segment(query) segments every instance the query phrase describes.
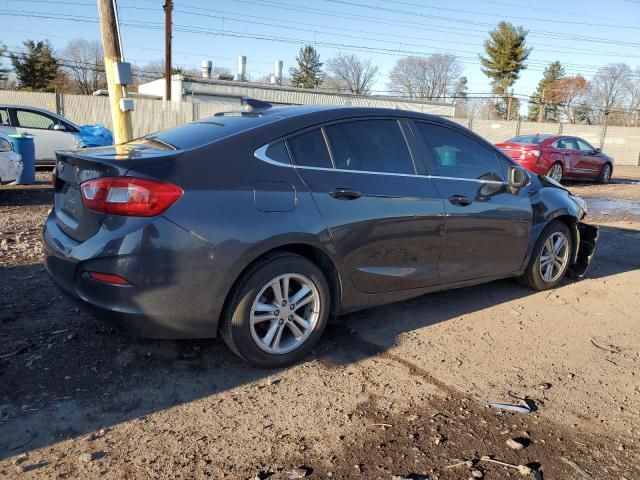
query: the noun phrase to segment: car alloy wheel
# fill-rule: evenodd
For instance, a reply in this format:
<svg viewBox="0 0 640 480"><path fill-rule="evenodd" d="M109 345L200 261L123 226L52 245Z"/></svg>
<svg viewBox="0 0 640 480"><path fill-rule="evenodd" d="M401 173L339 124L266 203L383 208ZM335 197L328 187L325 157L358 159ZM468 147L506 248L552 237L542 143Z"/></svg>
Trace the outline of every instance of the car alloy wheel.
<svg viewBox="0 0 640 480"><path fill-rule="evenodd" d="M608 183L608 182L610 178L611 168L609 164L605 164L602 171L601 178L602 183Z"/></svg>
<svg viewBox="0 0 640 480"><path fill-rule="evenodd" d="M271 354L285 354L297 349L306 341L314 330L318 321L321 309L321 302L318 290L312 281L307 277L301 274L287 273L274 278L261 289L252 304L250 315L250 329L252 338L260 349Z"/></svg>
<svg viewBox="0 0 640 480"><path fill-rule="evenodd" d="M570 251L568 238L563 232L555 232L547 239L541 252L539 265L541 278L548 283L555 283L564 273L568 264Z"/></svg>
<svg viewBox="0 0 640 480"><path fill-rule="evenodd" d="M562 178L563 170L562 165L559 163L555 163L549 170L547 174L547 176L558 182L560 182Z"/></svg>

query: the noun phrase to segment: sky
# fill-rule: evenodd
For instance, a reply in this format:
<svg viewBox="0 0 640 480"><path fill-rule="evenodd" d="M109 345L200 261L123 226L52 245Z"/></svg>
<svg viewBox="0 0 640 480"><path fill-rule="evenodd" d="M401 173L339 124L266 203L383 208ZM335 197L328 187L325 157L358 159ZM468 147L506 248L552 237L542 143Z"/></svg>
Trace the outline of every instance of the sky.
<svg viewBox="0 0 640 480"><path fill-rule="evenodd" d="M582 74L589 79L600 66L613 62L626 62L634 69L640 65L640 0L575 1L539 0L534 3L518 0L332 0L174 0L173 64L187 68L198 68L202 59L211 60L215 66L225 67L235 72L237 55L247 55L247 71L252 79L259 79L272 72L274 60L283 59L285 73L293 66L300 46L306 43L315 45L323 61L342 51L370 59L380 70L372 93L386 94L387 76L397 60L405 56L450 53L457 56L469 81L469 94L490 92L490 83L481 71L478 58L489 32L502 19L529 30L528 45L533 48L527 67L514 87L515 94L530 95L534 91L546 64L559 59L569 74ZM0 0L0 40L13 52L27 39L49 39L59 51L73 38L100 39L96 2L91 0ZM164 57L164 0L118 0L125 59L139 66Z"/></svg>

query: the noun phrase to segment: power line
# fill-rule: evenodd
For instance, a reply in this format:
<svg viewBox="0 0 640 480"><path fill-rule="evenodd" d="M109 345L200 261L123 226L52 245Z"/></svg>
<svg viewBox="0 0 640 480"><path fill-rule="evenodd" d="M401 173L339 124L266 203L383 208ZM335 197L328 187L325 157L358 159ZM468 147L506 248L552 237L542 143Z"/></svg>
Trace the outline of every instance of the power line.
<svg viewBox="0 0 640 480"><path fill-rule="evenodd" d="M294 30L338 36L350 38L361 38L361 36L347 35L339 32L346 31L369 35L386 35L379 32L342 28L338 29L334 28L330 32L318 30L325 27L320 25L301 22L296 22L296 25L303 25L315 28L309 29L299 28L290 24L284 25L278 25L264 22L264 20L286 23L285 21L268 17L243 14L237 14L229 12L199 7L184 6L181 8L187 8L198 11L198 13L181 10L176 10L176 12L180 12L185 14L210 17L230 21L257 24L267 26L272 26L280 28L285 27L289 30ZM629 57L635 57L640 58L640 55L620 53L614 53L607 51L597 51L585 49L573 49L572 51L554 50L541 50L536 48L535 52L571 54L577 50L581 50L594 55ZM452 43L447 40L421 37L404 35L394 35L394 38L409 38L449 44ZM434 48L430 46L415 44L404 42L398 42L404 45L410 46ZM381 39L369 38L369 40L381 42L389 43L388 37ZM459 44L478 46L478 42L455 42ZM240 19L232 18L223 15L234 15L245 17ZM221 13L222 15L210 15L200 12L210 12ZM251 21L246 19L253 18L261 19L263 21ZM145 8L143 7L132 7L124 6L121 8ZM464 53L477 53L467 51Z"/></svg>
<svg viewBox="0 0 640 480"><path fill-rule="evenodd" d="M388 48L330 42L319 40L311 41L306 39L286 37L275 37L270 35L215 29L210 29L190 25L176 24L176 31L200 34L254 39L299 45L309 43L330 48L362 52L367 52L395 56L418 55L425 55L424 51ZM58 20L65 20L88 23L96 23L95 19L91 17L75 15L49 14L42 12L26 12L0 11L8 15L41 18L48 18ZM137 28L158 30L163 28L161 23L143 21L131 22L122 21L123 26ZM596 70L597 66L565 64L566 71L574 70L578 73L588 70ZM543 71L547 62L541 62L531 61L529 69L533 71ZM479 64L478 57L471 57L459 56L470 64Z"/></svg>
<svg viewBox="0 0 640 480"><path fill-rule="evenodd" d="M176 30L189 33L223 36L239 38L246 38L293 44L298 44L310 43L331 48L364 52L369 52L395 56L414 55L425 55L424 51L384 48L323 41L311 41L304 39L285 37L275 37L270 35L215 29L209 29L187 25L176 25ZM3 11L8 15L65 20L88 23L97 23L93 17L75 15L47 14L43 12L26 12L22 13ZM137 22L121 22L125 26L147 29L162 29L162 24L153 22L139 21ZM596 70L596 66L572 64L565 64L567 70L577 70L576 74L588 69ZM537 71L544 71L540 68L535 68L535 64L541 67L547 65L533 61L530 70ZM477 57L459 57L468 60L468 63L479 64Z"/></svg>
<svg viewBox="0 0 640 480"><path fill-rule="evenodd" d="M413 2L398 0L385 0L385 3L390 3L426 9L434 9L440 11L446 11L484 16L522 20L540 21L544 22L587 26L596 27L606 27L627 29L640 30L640 27L627 25L613 24L605 24L600 22L596 23L583 22L572 20L546 18L542 17L533 17L508 15L475 11L463 9L449 8L441 6L429 6ZM329 1L333 0L325 0Z"/></svg>
<svg viewBox="0 0 640 480"><path fill-rule="evenodd" d="M457 24L462 23L481 26L492 27L496 25L492 23L482 22L438 15L434 15L410 11L379 6L379 5L374 6L346 0L325 0L332 3L350 6L354 6L366 9L372 9L412 16L418 16L427 18L431 18L448 22L453 22ZM594 42L598 42L612 44L625 44L635 46L640 46L640 43L632 42L614 41L610 39L595 37L587 37L550 31L534 29L533 31L541 34L559 36L566 38L571 38Z"/></svg>

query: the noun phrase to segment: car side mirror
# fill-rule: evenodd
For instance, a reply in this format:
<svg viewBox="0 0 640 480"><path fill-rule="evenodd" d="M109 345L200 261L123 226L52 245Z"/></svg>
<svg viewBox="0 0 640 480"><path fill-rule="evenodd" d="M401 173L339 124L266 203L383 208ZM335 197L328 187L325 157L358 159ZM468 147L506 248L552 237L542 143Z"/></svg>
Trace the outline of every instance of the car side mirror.
<svg viewBox="0 0 640 480"><path fill-rule="evenodd" d="M521 188L525 186L529 183L530 179L528 172L524 169L520 167L516 166L510 166L508 174L508 183L510 187L517 189Z"/></svg>
<svg viewBox="0 0 640 480"><path fill-rule="evenodd" d="M66 131L66 127L64 125L60 124L55 124L53 128L53 130L58 131Z"/></svg>
<svg viewBox="0 0 640 480"><path fill-rule="evenodd" d="M595 148L594 151L594 153L599 154L597 153L601 153L601 149L599 148Z"/></svg>

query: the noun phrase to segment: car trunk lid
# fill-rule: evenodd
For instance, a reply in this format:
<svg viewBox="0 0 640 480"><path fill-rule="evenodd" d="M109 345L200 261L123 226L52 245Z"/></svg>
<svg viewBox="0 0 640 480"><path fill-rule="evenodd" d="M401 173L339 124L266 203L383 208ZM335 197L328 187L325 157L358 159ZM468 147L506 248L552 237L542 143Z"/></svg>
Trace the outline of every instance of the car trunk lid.
<svg viewBox="0 0 640 480"><path fill-rule="evenodd" d="M86 208L83 201L80 188L82 183L93 178L123 176L132 168L140 164L146 164L154 160L159 161L175 155L177 151L164 151L153 148L145 148L121 146L112 146L92 149L58 152L54 176L54 208L56 223L71 238L79 242L85 241L96 233L100 228L107 215L94 212Z"/></svg>

